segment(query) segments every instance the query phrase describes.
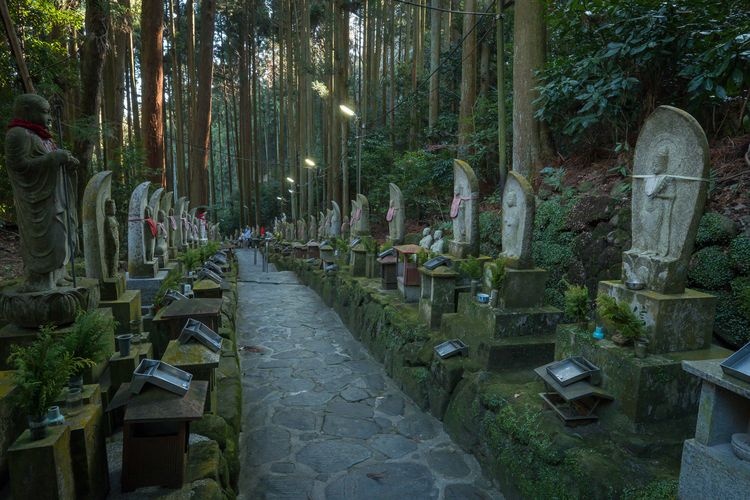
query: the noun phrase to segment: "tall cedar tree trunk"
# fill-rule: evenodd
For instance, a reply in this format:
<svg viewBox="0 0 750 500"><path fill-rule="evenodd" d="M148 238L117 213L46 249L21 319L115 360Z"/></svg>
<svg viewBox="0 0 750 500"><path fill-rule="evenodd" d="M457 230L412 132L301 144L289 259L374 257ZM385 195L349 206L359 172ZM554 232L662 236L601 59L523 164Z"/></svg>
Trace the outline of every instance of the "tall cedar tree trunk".
<svg viewBox="0 0 750 500"><path fill-rule="evenodd" d="M173 126L176 155L175 169L177 170L175 194L179 197L188 194L187 183L187 178L185 164L185 148L183 106L182 77L181 64L177 49L177 36L178 36L174 13L179 9L179 0L174 0L174 4L169 0L170 10L170 22L171 32L170 55L172 62L171 67L175 122Z"/></svg>
<svg viewBox="0 0 750 500"><path fill-rule="evenodd" d="M237 113L236 102L234 105L235 117L234 121L238 126L236 151L239 157L238 166L238 180L240 220L241 226L248 225L250 220L248 204L250 191L249 167L249 151L247 146L248 130L248 122L249 104L248 99L249 95L248 54L247 46L249 17L248 12L247 0L243 0L243 4L240 25L239 56L239 108L241 112Z"/></svg>
<svg viewBox="0 0 750 500"><path fill-rule="evenodd" d="M9 45L21 79L25 93L36 93L23 55L23 51L12 22L7 4L4 0L0 2L0 13L7 39Z"/></svg>
<svg viewBox="0 0 750 500"><path fill-rule="evenodd" d="M141 67L143 130L143 139L146 155L147 179L157 186L164 186L164 145L163 122L163 26L164 6L161 1L148 1L143 3L141 15Z"/></svg>
<svg viewBox="0 0 750 500"><path fill-rule="evenodd" d="M121 0L122 7L126 10L128 19L127 34L127 52L128 76L128 86L130 93L129 114L132 124L132 129L135 143L142 143L141 123L139 109L135 71L135 48L133 38L133 27L134 23L131 17L131 0Z"/></svg>
<svg viewBox="0 0 750 500"><path fill-rule="evenodd" d="M437 70L440 61L441 21L441 12L437 10L440 6L440 0L431 0L431 5L433 9L431 12L430 43L430 71L431 73L429 85L429 112L428 125L431 132L435 128L439 114L439 73Z"/></svg>
<svg viewBox="0 0 750 500"><path fill-rule="evenodd" d="M103 76L104 124L105 150L106 159L105 167L115 172L116 179L122 180L121 166L122 162L124 101L125 97L125 74L127 38L127 33L124 27L124 19L120 18L115 19L109 18L109 50L107 54Z"/></svg>
<svg viewBox="0 0 750 500"><path fill-rule="evenodd" d="M74 156L80 161L77 178L77 188L78 200L82 199L87 182L93 151L99 130L98 121L101 104L101 88L103 71L107 49L107 30L108 22L106 0L88 0L85 17L85 37L81 51L81 67L80 72L81 84L79 98L79 110L76 121L80 125L84 125L84 130L82 134L76 136L73 149ZM90 130L97 130L93 135Z"/></svg>
<svg viewBox="0 0 750 500"><path fill-rule="evenodd" d="M507 138L506 125L507 121L505 101L506 100L505 85L505 55L504 4L505 0L498 0L497 4L496 37L496 42L497 80L496 84L498 96L497 98L498 130L498 155L499 177L499 191L503 192L507 175Z"/></svg>
<svg viewBox="0 0 750 500"><path fill-rule="evenodd" d="M199 62L200 70L197 76L198 87L197 91L196 114L193 123L191 142L193 146L191 149L190 196L192 206L208 204L208 162L210 147L210 135L212 104L213 59L213 44L215 21L216 4L215 0L201 0L201 8L200 45Z"/></svg>
<svg viewBox="0 0 750 500"><path fill-rule="evenodd" d="M539 93L534 89L539 85L534 72L542 68L545 58L545 37L544 14L545 4L543 0L528 0L515 3L514 22L513 96L513 124L512 169L530 179L541 169L543 162L543 153L545 149L540 131L540 124L534 117L535 109L533 103Z"/></svg>
<svg viewBox="0 0 750 500"><path fill-rule="evenodd" d="M349 103L348 86L349 39L349 18L348 3L344 0L335 0L336 12L338 26L335 31L337 35L336 60L336 82L338 103ZM348 123L337 109L341 133L340 137L342 184L341 200L342 218L349 215L350 208L348 160Z"/></svg>
<svg viewBox="0 0 750 500"><path fill-rule="evenodd" d="M469 136L474 132L473 109L476 98L477 86L476 82L477 72L477 35L476 31L477 16L464 13L463 32L464 40L462 48L461 96L458 123L459 147L458 156L465 159L470 153L467 148L469 141ZM473 12L477 9L475 0L466 0L464 8L469 12Z"/></svg>
<svg viewBox="0 0 750 500"><path fill-rule="evenodd" d="M338 23L339 2L331 2L330 25L328 35L329 61L330 69L329 78L330 84L329 99L329 155L328 170L330 178L329 189L329 201L334 201L341 206L342 198L340 167L341 159L340 136L341 132L340 121L341 117L338 105L338 99L339 93L338 89L339 81L338 71L339 65L338 59L339 55L338 48L339 41L337 35ZM330 204L325 208L331 208Z"/></svg>
<svg viewBox="0 0 750 500"><path fill-rule="evenodd" d="M312 147L312 135L313 127L311 103L312 99L311 91L312 75L312 67L310 49L310 0L303 0L302 5L302 39L301 39L303 58L302 57L301 73L304 77L302 89L301 101L304 109L304 117L302 120L304 131L303 139L304 157L314 158ZM306 205L301 211L301 218L307 220L304 215L313 215L313 203L314 199L313 186L313 182L315 170L309 168L305 168L304 176L301 176L301 180L306 181ZM300 162L300 164L306 166L305 162Z"/></svg>

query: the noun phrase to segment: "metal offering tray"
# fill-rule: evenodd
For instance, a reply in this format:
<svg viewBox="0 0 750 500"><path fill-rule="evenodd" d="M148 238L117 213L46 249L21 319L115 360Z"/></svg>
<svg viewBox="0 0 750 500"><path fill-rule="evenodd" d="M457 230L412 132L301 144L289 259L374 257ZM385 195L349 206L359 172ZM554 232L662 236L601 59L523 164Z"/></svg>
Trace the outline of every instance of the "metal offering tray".
<svg viewBox="0 0 750 500"><path fill-rule="evenodd" d="M222 337L213 331L213 330L203 323L190 317L178 337L178 342L182 344L186 343L192 338L198 341L214 352L220 351L222 343Z"/></svg>
<svg viewBox="0 0 750 500"><path fill-rule="evenodd" d="M600 383L601 377L601 370L584 358L579 356L574 356L551 364L546 367L547 373L557 382L562 386L567 386L575 382L589 378L591 383L596 385Z"/></svg>
<svg viewBox="0 0 750 500"><path fill-rule="evenodd" d="M379 260L388 256L395 256L395 248L391 247L392 248L387 249L382 252L381 251L378 255Z"/></svg>
<svg viewBox="0 0 750 500"><path fill-rule="evenodd" d="M746 382L750 382L750 342L725 359L720 365L721 369L725 374L744 381Z"/></svg>
<svg viewBox="0 0 750 500"><path fill-rule="evenodd" d="M164 299L167 306L173 302L180 300L187 299L189 298L178 291L170 289L164 294Z"/></svg>
<svg viewBox="0 0 750 500"><path fill-rule="evenodd" d="M223 272L219 266L215 263L211 261L206 261L203 266L203 268L211 271L215 273L219 276L223 277Z"/></svg>
<svg viewBox="0 0 750 500"><path fill-rule="evenodd" d="M146 383L150 383L158 387L182 396L189 390L190 385L193 375L161 361L150 359L143 359L133 373L133 377L130 386L130 392L133 394L139 394Z"/></svg>
<svg viewBox="0 0 750 500"><path fill-rule="evenodd" d="M441 359L445 359L454 356L459 355L468 356L468 347L465 343L458 339L454 339L442 343L434 347L434 350Z"/></svg>
<svg viewBox="0 0 750 500"><path fill-rule="evenodd" d="M442 265L451 266L451 261L448 257L442 256L437 256L425 262L423 265L424 269L433 270Z"/></svg>
<svg viewBox="0 0 750 500"><path fill-rule="evenodd" d="M227 264L227 260L226 255L225 255L221 253L216 253L209 259L213 262L220 265L224 266Z"/></svg>
<svg viewBox="0 0 750 500"><path fill-rule="evenodd" d="M361 237L357 237L357 238L352 239L350 243L350 247L352 248L357 245L361 242Z"/></svg>
<svg viewBox="0 0 750 500"><path fill-rule="evenodd" d="M198 279L208 279L215 282L217 284L221 285L223 281L223 278L219 276L214 272L204 268L198 272Z"/></svg>

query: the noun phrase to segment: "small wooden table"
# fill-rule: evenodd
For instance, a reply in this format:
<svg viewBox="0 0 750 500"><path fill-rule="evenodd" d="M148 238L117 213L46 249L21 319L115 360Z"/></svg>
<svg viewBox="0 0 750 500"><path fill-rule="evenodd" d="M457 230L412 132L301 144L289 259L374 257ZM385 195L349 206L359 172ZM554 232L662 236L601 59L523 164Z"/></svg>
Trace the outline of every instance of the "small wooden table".
<svg viewBox="0 0 750 500"><path fill-rule="evenodd" d="M209 382L193 380L187 393L181 396L148 384L140 394L130 396L125 413L123 431L123 456L121 481L123 492L132 491L140 487L156 485L173 488L180 488L184 482L187 459L190 422L202 417ZM127 383L121 386L113 401L128 397L131 385Z"/></svg>

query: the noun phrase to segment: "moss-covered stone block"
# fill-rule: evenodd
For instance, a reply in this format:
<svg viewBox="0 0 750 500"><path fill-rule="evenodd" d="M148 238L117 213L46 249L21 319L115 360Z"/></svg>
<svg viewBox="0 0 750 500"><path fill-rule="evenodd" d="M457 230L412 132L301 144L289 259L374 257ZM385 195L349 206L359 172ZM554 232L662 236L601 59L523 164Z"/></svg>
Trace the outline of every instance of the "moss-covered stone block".
<svg viewBox="0 0 750 500"><path fill-rule="evenodd" d="M197 282L193 285L193 290L196 298L222 298L223 294L221 285L216 283L213 281L208 279L204 279Z"/></svg>
<svg viewBox="0 0 750 500"><path fill-rule="evenodd" d="M125 290L117 299L111 300L102 300L99 304L99 308L107 308L111 310L114 318L117 322L116 331L116 335L132 333L131 326L136 322L140 330L140 323L142 319L141 304L141 290Z"/></svg>
<svg viewBox="0 0 750 500"><path fill-rule="evenodd" d="M604 281L599 284L598 292L612 296L619 302L624 302L641 317L645 323L649 344L649 352L662 353L702 349L710 346L713 327L716 298L711 295L687 288L683 293L668 295L649 290L637 291L627 289L621 281Z"/></svg>
<svg viewBox="0 0 750 500"><path fill-rule="evenodd" d="M365 277L367 274L366 252L363 245L360 244L352 248L351 255L351 272L352 276L359 277Z"/></svg>
<svg viewBox="0 0 750 500"><path fill-rule="evenodd" d="M458 273L444 266L441 266L433 270L429 270L423 267L419 268L421 283L419 306L420 318L432 329L439 329L443 314L456 312L455 290Z"/></svg>
<svg viewBox="0 0 750 500"><path fill-rule="evenodd" d="M217 376L217 414L225 420L232 428L234 432L239 433L241 429L242 401L242 386L239 376L227 376L226 372L222 371L222 366L224 358L222 358ZM225 364L231 366L231 362Z"/></svg>
<svg viewBox="0 0 750 500"><path fill-rule="evenodd" d="M56 500L71 499L76 497L75 483L70 444L71 432L67 425L48 427L46 438L39 440L32 441L28 430L24 431L9 449L8 454L11 494L13 498L45 499Z"/></svg>
<svg viewBox="0 0 750 500"><path fill-rule="evenodd" d="M76 498L96 500L105 498L109 490L109 476L103 419L103 411L100 405L86 404L76 413L67 417L66 423L70 428L70 450L75 481Z"/></svg>
<svg viewBox="0 0 750 500"><path fill-rule="evenodd" d="M204 500L226 500L227 496L223 491L219 483L211 479L201 479L190 484L190 492L187 498L192 498Z"/></svg>
<svg viewBox="0 0 750 500"><path fill-rule="evenodd" d="M227 447L227 441L231 439L230 434L233 434L233 432L225 420L220 416L212 414L205 414L200 420L196 421L191 424L191 433L201 435L217 442L222 450Z"/></svg>
<svg viewBox="0 0 750 500"><path fill-rule="evenodd" d="M570 356L583 356L602 370L602 387L615 397L614 405L618 408L634 423L657 422L672 419L679 419L697 413L700 390L700 381L682 370L681 361L691 359L715 359L727 357L731 352L718 347L676 353L652 354L643 359L635 357L634 349L630 346L619 347L607 339L596 341L591 338L591 333L570 325L564 325L559 328L557 334L557 348L555 354L555 359L563 359Z"/></svg>
<svg viewBox="0 0 750 500"><path fill-rule="evenodd" d="M8 459L7 450L23 431L25 420L18 407L12 400L16 387L13 381L13 371L0 371L0 477L6 477L8 472Z"/></svg>
<svg viewBox="0 0 750 500"><path fill-rule="evenodd" d="M498 307L503 308L531 308L543 306L545 284L549 278L549 274L546 270L538 268L532 269L516 269L506 268L505 273L505 277L502 290L500 290Z"/></svg>
<svg viewBox="0 0 750 500"><path fill-rule="evenodd" d="M479 364L486 370L494 372L532 368L554 361L555 343L555 334L545 335L501 338L497 339L483 339L479 341L476 358Z"/></svg>
<svg viewBox="0 0 750 500"><path fill-rule="evenodd" d="M445 428L449 435L464 449L471 449L477 445L479 441L479 415L476 410L475 403L477 393L478 385L475 377L465 377L459 382L447 407L444 417L444 422Z"/></svg>
<svg viewBox="0 0 750 500"><path fill-rule="evenodd" d="M427 391L429 383L430 373L428 369L424 367L405 367L394 367L394 373L396 380L400 387L414 402L417 406L424 410L428 408L429 404Z"/></svg>

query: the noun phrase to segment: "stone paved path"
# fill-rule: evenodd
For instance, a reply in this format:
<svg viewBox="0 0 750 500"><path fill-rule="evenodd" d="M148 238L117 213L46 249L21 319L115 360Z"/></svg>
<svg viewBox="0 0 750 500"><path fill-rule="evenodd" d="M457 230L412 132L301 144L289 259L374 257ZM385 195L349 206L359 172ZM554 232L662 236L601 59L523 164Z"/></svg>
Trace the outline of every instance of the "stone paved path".
<svg viewBox="0 0 750 500"><path fill-rule="evenodd" d="M261 272L260 258L255 266L253 250L242 250L238 252L239 276L238 344L260 348L260 354L252 349L241 350L244 406L241 443L242 469L240 480L240 496L245 499L275 498L313 500L418 499L503 499L483 476L475 459L454 445L438 420L423 412L399 390L342 323L336 313L326 306L313 291L300 284L292 272Z"/></svg>

